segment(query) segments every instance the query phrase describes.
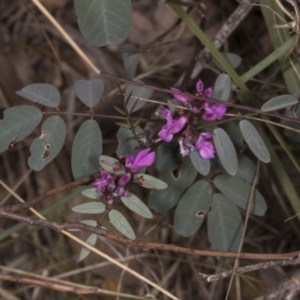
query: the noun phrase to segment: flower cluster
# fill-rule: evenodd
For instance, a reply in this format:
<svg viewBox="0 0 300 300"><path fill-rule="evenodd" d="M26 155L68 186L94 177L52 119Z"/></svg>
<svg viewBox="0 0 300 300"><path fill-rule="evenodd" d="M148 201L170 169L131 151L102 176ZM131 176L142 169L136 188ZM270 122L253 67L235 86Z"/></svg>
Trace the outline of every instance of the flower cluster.
<svg viewBox="0 0 300 300"><path fill-rule="evenodd" d="M150 148L146 148L148 149L141 150L135 157L130 154L126 156L125 161L125 170L122 175L117 175L118 172L110 172L106 170L100 170L101 177L95 180L92 186L97 188L99 194L105 198L108 204L113 204L113 197L121 196L125 197L129 196L129 192L125 189L125 185L132 180L132 175L142 168L148 166L152 165L155 159L155 152L150 152ZM114 170L120 170L120 163L118 162L110 166ZM105 164L109 165L109 161Z"/></svg>
<svg viewBox="0 0 300 300"><path fill-rule="evenodd" d="M210 159L214 158L214 147L211 141L208 140L214 135L210 132L202 132L198 135L193 134L190 127L191 124L197 124L197 120L199 116L206 121L220 120L224 117L226 110L226 105L220 104L212 104L208 102L196 99L193 99L191 94L186 93L185 95L173 94L176 101L190 109L188 110L180 110L176 117L169 109L162 109L161 113L167 122L161 129L158 134L160 139L166 142L170 142L175 134L182 133L178 140L180 147L180 152L182 156L186 156L192 151L197 150L203 159ZM204 89L204 84L200 79L196 85L196 96L201 96L207 98L211 98L212 94L212 88ZM172 87L171 90L175 92L182 92L178 89Z"/></svg>

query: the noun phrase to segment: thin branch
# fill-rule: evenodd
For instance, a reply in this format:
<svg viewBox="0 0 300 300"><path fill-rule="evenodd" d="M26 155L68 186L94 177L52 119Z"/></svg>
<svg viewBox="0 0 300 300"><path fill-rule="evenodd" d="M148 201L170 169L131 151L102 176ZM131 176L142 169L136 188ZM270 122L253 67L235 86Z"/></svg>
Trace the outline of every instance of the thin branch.
<svg viewBox="0 0 300 300"><path fill-rule="evenodd" d="M236 269L235 274L242 274L250 272L261 269L265 269L272 268L279 266L286 266L299 265L300 263L300 258L299 256L295 258L290 260L280 260L276 261L272 260L267 262L263 262L246 266L240 267ZM232 275L233 270L228 270L230 271L225 271L218 274L209 275L205 274L199 273L200 277L206 279L207 282L211 282L216 281L220 279L226 278Z"/></svg>
<svg viewBox="0 0 300 300"><path fill-rule="evenodd" d="M0 280L5 280L14 282L21 283L29 284L46 288L62 292L71 292L79 295L88 294L94 294L98 292L98 288L97 287L93 287L83 288L72 286L63 285L55 283L45 281L31 278L18 277L9 275L0 274Z"/></svg>
<svg viewBox="0 0 300 300"><path fill-rule="evenodd" d="M276 112L262 112L260 109L229 102L225 102L220 100L209 98L207 98L190 94L189 93L189 97L193 99L202 100L211 103L221 104L225 105L229 107L235 108L240 110L247 111L259 114L266 115L277 118L292 121L296 123L300 123L300 119L283 115L281 115ZM183 96L186 96L186 94L181 92L173 91L169 89L162 88L154 86L148 85L134 81L129 80L121 78L102 72L101 75L108 78L113 79L117 81L126 83L138 86L145 87L164 93L171 94L175 94ZM154 102L153 100L143 99L144 98L139 98L139 100L143 100L151 102ZM155 101L155 103L166 105L166 103L157 101Z"/></svg>
<svg viewBox="0 0 300 300"><path fill-rule="evenodd" d="M19 204L1 207L0 209L12 212L14 212L27 208L32 207L45 199L56 195L73 189L77 187L88 183L94 180L100 176L100 172L98 172L91 175L77 180L73 182L67 184L55 189L51 190L48 192L37 197L32 200Z"/></svg>
<svg viewBox="0 0 300 300"><path fill-rule="evenodd" d="M204 256L218 257L235 258L239 257L240 258L256 260L289 260L300 254L300 251L290 253L278 254L243 253L209 251L193 249L181 247L171 244L164 244L154 243L138 240L132 240L108 231L98 227L94 227L75 222L55 222L42 219L35 219L30 217L24 216L7 211L0 207L0 216L32 225L38 225L52 229L58 232L62 232L68 229L77 229L97 234L104 237L132 246L140 248L144 250L158 250L169 251L193 255Z"/></svg>

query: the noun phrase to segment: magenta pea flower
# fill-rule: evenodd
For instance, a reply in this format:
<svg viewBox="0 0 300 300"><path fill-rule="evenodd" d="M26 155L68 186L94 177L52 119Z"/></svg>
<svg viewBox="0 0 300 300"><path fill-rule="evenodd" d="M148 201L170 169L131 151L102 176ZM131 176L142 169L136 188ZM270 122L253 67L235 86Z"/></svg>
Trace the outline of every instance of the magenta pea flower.
<svg viewBox="0 0 300 300"><path fill-rule="evenodd" d="M202 96L207 98L211 98L212 94L212 89L211 87L204 90L204 85L202 81L200 80L199 79L196 85L196 89L197 91L196 95L198 96Z"/></svg>
<svg viewBox="0 0 300 300"><path fill-rule="evenodd" d="M189 97L188 94L185 96L177 94L173 94L174 98L179 102L184 103L186 103L192 100L193 99ZM181 92L182 94L181 90L178 89L174 87L169 88L173 91L177 92Z"/></svg>
<svg viewBox="0 0 300 300"><path fill-rule="evenodd" d="M125 166L133 172L137 172L140 169L146 166L151 166L155 159L155 154L154 152L150 152L151 149L149 148L142 150L137 154L135 158L130 154L126 156L125 162Z"/></svg>
<svg viewBox="0 0 300 300"><path fill-rule="evenodd" d="M204 113L202 114L202 118L205 120L209 121L216 120L221 120L224 116L227 108L226 105L220 104L209 104L208 102L204 102L202 106Z"/></svg>
<svg viewBox="0 0 300 300"><path fill-rule="evenodd" d="M215 153L214 145L209 141L206 140L209 139L213 136L213 133L207 132L203 132L201 133L200 133L196 140L195 145L196 150L198 151L200 156L204 159L211 159L215 157L214 153Z"/></svg>
<svg viewBox="0 0 300 300"><path fill-rule="evenodd" d="M159 137L166 142L170 142L173 138L173 135L181 131L188 121L187 117L183 116L176 120L173 120L173 116L171 111L167 109L162 109L162 114L166 117L167 121L167 123L163 126L161 130L158 134Z"/></svg>

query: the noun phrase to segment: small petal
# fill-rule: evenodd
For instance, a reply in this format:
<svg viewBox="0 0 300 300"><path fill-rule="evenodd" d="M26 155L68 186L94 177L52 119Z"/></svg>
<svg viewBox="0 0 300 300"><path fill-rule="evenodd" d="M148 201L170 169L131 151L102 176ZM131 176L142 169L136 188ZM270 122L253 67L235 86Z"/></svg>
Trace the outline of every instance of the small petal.
<svg viewBox="0 0 300 300"><path fill-rule="evenodd" d="M118 182L119 185L122 186L126 185L130 180L131 179L131 175L130 173L126 173L124 174L120 177L120 178Z"/></svg>
<svg viewBox="0 0 300 300"><path fill-rule="evenodd" d="M128 197L129 195L129 191L127 190L125 190L123 194L124 197Z"/></svg>
<svg viewBox="0 0 300 300"><path fill-rule="evenodd" d="M94 187L98 187L102 185L106 185L106 180L102 177L97 179L92 183L93 188Z"/></svg>
<svg viewBox="0 0 300 300"><path fill-rule="evenodd" d="M188 120L187 119L185 116L183 116L178 119L178 120L173 123L170 129L170 133L174 134L180 132L186 124Z"/></svg>
<svg viewBox="0 0 300 300"><path fill-rule="evenodd" d="M212 111L214 111L214 115L215 113L217 119L219 120L223 118L227 108L225 105L219 104L212 104L211 107Z"/></svg>
<svg viewBox="0 0 300 300"><path fill-rule="evenodd" d="M113 198L109 198L105 201L107 201L107 204L111 205L113 202L114 201Z"/></svg>
<svg viewBox="0 0 300 300"><path fill-rule="evenodd" d="M204 85L202 81L203 80L198 80L198 81L196 85L196 89L198 93L202 93L204 89Z"/></svg>
<svg viewBox="0 0 300 300"><path fill-rule="evenodd" d="M204 159L211 159L215 157L214 154L214 147L212 143L208 141L203 141L201 145L201 149L199 151L200 156Z"/></svg>
<svg viewBox="0 0 300 300"><path fill-rule="evenodd" d="M168 130L169 129L162 129L158 134L158 135L160 139L165 141L166 142L170 142L172 140L173 136L173 134L170 134Z"/></svg>
<svg viewBox="0 0 300 300"><path fill-rule="evenodd" d="M118 196L122 196L123 195L125 191L124 187L121 186L117 187L117 188L115 192Z"/></svg>
<svg viewBox="0 0 300 300"><path fill-rule="evenodd" d="M114 191L116 186L114 185L116 184L110 184L107 186L107 190L110 192L113 192Z"/></svg>
<svg viewBox="0 0 300 300"><path fill-rule="evenodd" d="M133 164L131 159L129 160L128 161L126 157L126 162L125 164L127 168L134 172L143 167L148 166L149 166L154 162L155 158L155 153L153 152L148 152L152 149L148 148L147 149L141 150L137 155L133 162Z"/></svg>
<svg viewBox="0 0 300 300"><path fill-rule="evenodd" d="M188 101L188 97L183 96L178 94L173 94L174 98L178 101L182 103L186 103ZM179 89L173 87L169 88L173 91L179 92L182 93Z"/></svg>
<svg viewBox="0 0 300 300"><path fill-rule="evenodd" d="M204 91L204 97L209 98L211 98L213 91L211 87L209 88Z"/></svg>
<svg viewBox="0 0 300 300"><path fill-rule="evenodd" d="M211 121L217 119L219 120L223 118L227 108L225 105L221 104L211 104L210 106L208 102L204 102L202 106L203 110L204 108L204 114L203 112L202 118L205 120Z"/></svg>

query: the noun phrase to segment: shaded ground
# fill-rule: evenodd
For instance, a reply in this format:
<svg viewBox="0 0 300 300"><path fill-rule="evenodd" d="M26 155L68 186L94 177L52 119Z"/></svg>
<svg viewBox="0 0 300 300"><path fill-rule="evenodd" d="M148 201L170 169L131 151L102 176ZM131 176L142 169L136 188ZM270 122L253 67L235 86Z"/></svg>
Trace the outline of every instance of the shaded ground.
<svg viewBox="0 0 300 300"><path fill-rule="evenodd" d="M51 83L59 89L63 95L61 111L80 112L87 110L76 98L72 85L78 79L95 77L53 27L30 1L12 1L0 0L0 111L15 105L27 104L27 101L16 95L16 91L29 84L38 82ZM55 232L45 228L21 226L12 221L1 218L0 237L1 273L6 274L9 268L53 277L58 276L69 281L114 291L121 285L121 292L142 296L148 293L163 299L164 297L130 275L126 274L92 254L82 263L75 262L81 247ZM208 283L198 277L198 272L212 274L230 266L219 265L217 259L159 251L145 251L100 238L96 247L116 258L129 258L128 265L182 299L224 299L229 279ZM245 252L276 253L299 251L299 223L296 218L287 222L283 221L294 214L270 166L264 165L261 172L259 189L269 204L265 217L251 217L243 249ZM71 115L66 118L68 133L66 145L57 158L40 172L30 172L27 163L30 143L40 134L38 130L23 142L1 155L0 174L2 179L24 199L29 200L40 194L72 181L70 162L71 144L82 119ZM187 67L194 50L195 40L190 31L181 24L162 41L156 42L158 46L143 52L138 74L150 73L144 80L147 84L168 88L175 84ZM273 50L259 7L255 7L228 39L222 49L240 55L243 60L237 71L241 75ZM72 0L45 0L42 1L59 22L76 41L97 66L104 72L116 76L125 77L119 46L95 48L87 44L78 29ZM134 9L132 29L126 42L142 47L153 41L176 23L177 17L169 7L153 0L133 1ZM129 215L139 239L199 249L209 249L205 225L192 238L183 238L175 233L171 227L173 216L172 210L169 214L155 214L154 219L145 221L134 215ZM277 286L280 280L286 277L293 268L279 268L253 272L242 277L240 287L233 286L231 299L238 299L236 290L241 292L241 299L253 299L262 295L269 289ZM0 299L111 299L102 295L75 296L28 285L2 281L0 288ZM201 25L211 39L238 4L233 1L204 1L206 7ZM46 208L51 210L46 216L52 220L78 221L78 216L70 212L70 207L84 200L80 195L55 209L54 204L63 201L66 194L50 198L35 208L40 211ZM111 119L98 119L104 139L104 154L113 154L117 146L115 135L117 128ZM116 82L104 78L106 85L106 95L94 111L103 114L114 114L113 105L117 100ZM216 77L216 65L210 61L200 76L207 86L212 85ZM258 95L263 100L279 93L286 93L283 80L277 77L278 88L269 87ZM279 147L278 152L298 189L299 176ZM12 204L16 201L1 187L0 205ZM149 118L157 106L149 103L141 114ZM62 275L85 266L91 267L100 264L97 269ZM271 67L257 77L262 80L273 72ZM153 100L167 100L166 96L155 92ZM201 17L200 10L194 9L192 15L198 21ZM187 90L194 86L195 80L186 85ZM245 265L252 262L243 260L240 264ZM87 234L81 233L80 238L86 238Z"/></svg>

